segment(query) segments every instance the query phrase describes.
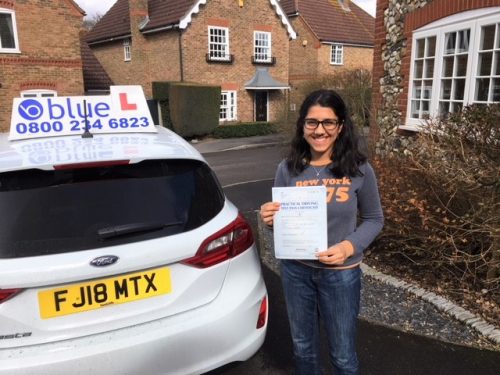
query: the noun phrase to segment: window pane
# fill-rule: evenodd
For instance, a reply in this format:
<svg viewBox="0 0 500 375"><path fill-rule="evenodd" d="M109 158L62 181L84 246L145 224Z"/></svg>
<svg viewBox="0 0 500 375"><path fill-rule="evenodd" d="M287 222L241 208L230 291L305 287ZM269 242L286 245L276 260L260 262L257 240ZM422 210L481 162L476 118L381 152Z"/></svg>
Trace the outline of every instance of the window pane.
<svg viewBox="0 0 500 375"><path fill-rule="evenodd" d="M439 113L441 117L446 117L449 112L449 103L447 102L440 102L439 105Z"/></svg>
<svg viewBox="0 0 500 375"><path fill-rule="evenodd" d="M418 119L419 117L420 101L414 101L416 100L412 101L411 112L411 116L412 118L416 118Z"/></svg>
<svg viewBox="0 0 500 375"><path fill-rule="evenodd" d="M461 102L452 102L450 112L455 113L461 111L463 106Z"/></svg>
<svg viewBox="0 0 500 375"><path fill-rule="evenodd" d="M483 76L488 76L491 74L492 60L493 55L492 52L485 52L479 54L478 69L478 75Z"/></svg>
<svg viewBox="0 0 500 375"><path fill-rule="evenodd" d="M456 70L456 74L454 75L461 77L465 77L466 75L467 68L468 56L467 54L462 54L464 55L458 55L457 58L456 63L457 61Z"/></svg>
<svg viewBox="0 0 500 375"><path fill-rule="evenodd" d="M433 77L434 67L434 60L432 59L427 59L425 62L425 78L431 78Z"/></svg>
<svg viewBox="0 0 500 375"><path fill-rule="evenodd" d="M423 82L422 94L422 98L426 99L430 99L431 98L432 88L432 82L431 80L427 80Z"/></svg>
<svg viewBox="0 0 500 375"><path fill-rule="evenodd" d="M495 55L495 62L494 71L494 75L500 75L500 52L496 52ZM500 35L499 38L500 40Z"/></svg>
<svg viewBox="0 0 500 375"><path fill-rule="evenodd" d="M443 76L446 77L452 77L453 75L454 56L449 56L444 58L443 67Z"/></svg>
<svg viewBox="0 0 500 375"><path fill-rule="evenodd" d="M446 44L445 50L445 54L453 54L455 51L456 37L456 33L452 32L454 33L447 33L445 37L445 46Z"/></svg>
<svg viewBox="0 0 500 375"><path fill-rule="evenodd" d="M451 87L452 81L450 80L442 80L441 91L441 99L450 99L451 97Z"/></svg>
<svg viewBox="0 0 500 375"><path fill-rule="evenodd" d="M413 81L413 98L418 99L422 98L421 97L421 82L419 81Z"/></svg>
<svg viewBox="0 0 500 375"><path fill-rule="evenodd" d="M93 248L100 248L187 232L212 220L224 207L223 195L210 169L203 163L191 160L149 160L135 164L56 171L28 170L0 173L0 210L5 218L16 218L16 220L2 220L0 227L0 258L11 258L63 253ZM121 226L133 223L179 223L162 229L102 241L97 234L98 229L111 225ZM83 195L87 199L79 199Z"/></svg>
<svg viewBox="0 0 500 375"><path fill-rule="evenodd" d="M425 53L425 39L419 39L421 40L417 40L417 44L416 48L417 54L416 58L423 58Z"/></svg>
<svg viewBox="0 0 500 375"><path fill-rule="evenodd" d="M427 39L428 46L427 47L427 55L428 57L432 57L435 56L436 37L434 36Z"/></svg>
<svg viewBox="0 0 500 375"><path fill-rule="evenodd" d="M454 92L453 99L458 100L463 100L464 96L465 84L465 79L457 79L455 80L454 81Z"/></svg>
<svg viewBox="0 0 500 375"><path fill-rule="evenodd" d="M488 99L489 84L490 80L489 78L483 78L481 79L477 79L476 82L476 91L475 100L480 101L487 101Z"/></svg>
<svg viewBox="0 0 500 375"><path fill-rule="evenodd" d="M481 42L480 46L480 50L489 50L493 49L494 43L495 29L496 25L489 25L482 28Z"/></svg>
<svg viewBox="0 0 500 375"><path fill-rule="evenodd" d="M415 78L422 78L423 66L423 61L421 60L415 62Z"/></svg>
<svg viewBox="0 0 500 375"><path fill-rule="evenodd" d="M496 102L500 102L500 80L499 78L495 78L494 80L493 78L493 101Z"/></svg>
<svg viewBox="0 0 500 375"><path fill-rule="evenodd" d="M16 48L14 36L14 33L12 20L12 16L9 14L0 13L0 48Z"/></svg>
<svg viewBox="0 0 500 375"><path fill-rule="evenodd" d="M458 45L457 52L466 52L470 49L469 48L470 30L466 29L468 30L462 30L458 32Z"/></svg>
<svg viewBox="0 0 500 375"><path fill-rule="evenodd" d="M429 113L430 103L429 101L422 101L422 116L424 117L428 117Z"/></svg>

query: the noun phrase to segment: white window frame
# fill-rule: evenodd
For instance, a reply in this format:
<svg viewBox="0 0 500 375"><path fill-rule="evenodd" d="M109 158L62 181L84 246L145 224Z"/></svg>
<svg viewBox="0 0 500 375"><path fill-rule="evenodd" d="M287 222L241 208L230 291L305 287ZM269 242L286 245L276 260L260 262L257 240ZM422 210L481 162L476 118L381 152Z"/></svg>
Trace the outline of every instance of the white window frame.
<svg viewBox="0 0 500 375"><path fill-rule="evenodd" d="M230 54L229 37L229 29L226 27L222 27L208 26L208 55L210 60L217 61L229 61L231 58Z"/></svg>
<svg viewBox="0 0 500 375"><path fill-rule="evenodd" d="M222 122L229 121L233 121L237 120L237 91L231 90L221 91L221 102L219 120Z"/></svg>
<svg viewBox="0 0 500 375"><path fill-rule="evenodd" d="M437 21L414 31L412 41L411 62L408 89L408 97L405 124L399 127L403 129L418 131L425 122L428 117L435 118L440 116L439 103L453 102L452 109L476 103L493 103L493 90L490 88L488 101L475 101L478 79L479 55L481 46L482 28L489 25L496 24L496 30L493 50L487 50L493 53L492 67L500 63L500 6L469 11L453 15ZM429 106L428 111L419 111L419 118L412 118L412 102L418 101L417 92L423 94L417 87L414 91L414 85L420 80L415 75L417 57L417 40L436 37L434 69L432 77L428 77L432 84L432 89L430 89ZM462 56L467 58L467 67L457 75L458 64L455 62L453 75L451 77L452 85L450 89L451 99L441 99L445 89L443 72L445 55L449 59ZM468 48L467 52L456 51L447 55L445 52L446 36L452 33L470 29ZM456 94L454 79L460 81L465 79L463 98L452 97ZM484 78L489 78L491 86L494 82L500 82L500 71Z"/></svg>
<svg viewBox="0 0 500 375"><path fill-rule="evenodd" d="M255 62L261 62L268 63L272 61L272 41L271 37L272 37L270 32L258 31L254 31L254 58Z"/></svg>
<svg viewBox="0 0 500 375"><path fill-rule="evenodd" d="M32 90L27 90L21 91L20 96L22 98L36 98L53 97L57 97L57 91L53 90L43 89L30 89Z"/></svg>
<svg viewBox="0 0 500 375"><path fill-rule="evenodd" d="M331 65L343 65L343 44L336 43L331 45L330 62Z"/></svg>
<svg viewBox="0 0 500 375"><path fill-rule="evenodd" d="M123 40L124 56L124 62L131 61L131 40L129 39L125 39Z"/></svg>
<svg viewBox="0 0 500 375"><path fill-rule="evenodd" d="M0 53L20 53L18 37L17 28L16 18L15 15L15 11L14 11L10 9L0 8L0 14L5 14L10 15L12 24L12 30L14 42L15 47L11 48L3 47L2 44L1 37L0 40Z"/></svg>

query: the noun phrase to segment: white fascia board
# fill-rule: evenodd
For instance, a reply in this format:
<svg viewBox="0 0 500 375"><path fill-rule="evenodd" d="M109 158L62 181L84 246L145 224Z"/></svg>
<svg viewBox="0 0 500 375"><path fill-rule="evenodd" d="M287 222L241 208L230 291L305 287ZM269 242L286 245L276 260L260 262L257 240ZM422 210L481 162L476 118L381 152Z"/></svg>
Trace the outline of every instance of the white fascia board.
<svg viewBox="0 0 500 375"><path fill-rule="evenodd" d="M192 18L192 15L198 13L201 5L205 5L207 1L208 0L198 0L194 5L180 21L179 24L179 28L182 29L186 29L191 22Z"/></svg>
<svg viewBox="0 0 500 375"><path fill-rule="evenodd" d="M274 7L277 14L280 18L282 23L286 28L288 32L290 39L296 39L297 35L281 7L278 0L270 0L271 5ZM207 2L207 0L198 0L192 8L188 12L180 21L179 26L180 29L186 29L192 20L192 15L198 13L201 5L205 5Z"/></svg>
<svg viewBox="0 0 500 375"><path fill-rule="evenodd" d="M286 27L289 35L290 39L295 40L297 37L297 35L284 12L278 0L270 0L271 5L275 8L277 14L281 19L282 24Z"/></svg>

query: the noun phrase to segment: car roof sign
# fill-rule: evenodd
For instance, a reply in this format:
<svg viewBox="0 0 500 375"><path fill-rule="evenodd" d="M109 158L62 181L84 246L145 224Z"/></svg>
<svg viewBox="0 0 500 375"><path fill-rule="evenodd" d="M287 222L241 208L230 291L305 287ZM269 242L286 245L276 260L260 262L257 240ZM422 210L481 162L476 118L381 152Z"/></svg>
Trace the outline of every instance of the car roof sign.
<svg viewBox="0 0 500 375"><path fill-rule="evenodd" d="M14 140L67 135L82 135L90 133L153 133L157 132L154 124L141 86L135 85L128 86L110 86L110 95L104 96L45 97L41 98L14 98L13 105L9 140Z"/></svg>

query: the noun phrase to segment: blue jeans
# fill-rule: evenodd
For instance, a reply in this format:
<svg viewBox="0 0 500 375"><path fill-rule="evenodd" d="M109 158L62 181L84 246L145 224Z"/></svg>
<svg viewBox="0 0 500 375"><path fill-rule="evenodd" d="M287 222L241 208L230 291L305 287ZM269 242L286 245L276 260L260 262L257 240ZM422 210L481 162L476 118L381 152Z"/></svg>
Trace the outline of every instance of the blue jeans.
<svg viewBox="0 0 500 375"><path fill-rule="evenodd" d="M293 342L296 370L297 375L314 375L321 374L321 367L319 341L319 318L321 317L325 327L328 340L330 359L337 375L354 375L359 373L359 366L356 351L357 321L360 303L361 271L359 267L345 270L335 270L309 267L293 260L281 260L281 276Z"/></svg>

